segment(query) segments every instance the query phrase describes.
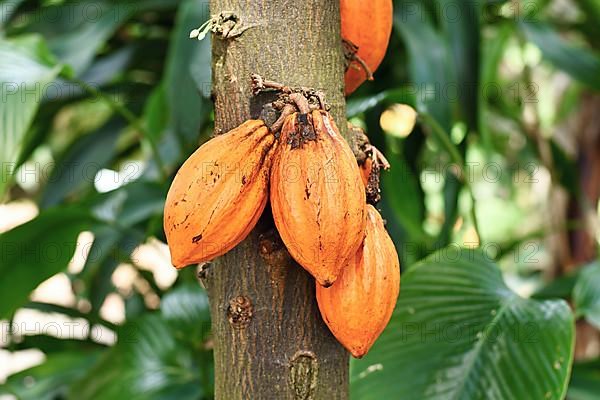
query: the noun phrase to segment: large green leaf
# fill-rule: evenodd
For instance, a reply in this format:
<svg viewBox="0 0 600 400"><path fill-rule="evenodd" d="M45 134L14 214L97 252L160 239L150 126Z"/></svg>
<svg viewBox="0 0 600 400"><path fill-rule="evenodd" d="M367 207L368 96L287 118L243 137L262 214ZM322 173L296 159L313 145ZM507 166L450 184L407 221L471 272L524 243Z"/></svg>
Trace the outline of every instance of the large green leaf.
<svg viewBox="0 0 600 400"><path fill-rule="evenodd" d="M166 66L164 85L170 112L170 126L184 146L196 146L201 125L206 119L211 108L208 99L211 84L210 65L210 42L207 38L201 41L189 39L189 32L208 18L206 3L189 0L182 3L178 10L175 29L173 29Z"/></svg>
<svg viewBox="0 0 600 400"><path fill-rule="evenodd" d="M92 367L98 356L99 352L88 352L80 351L64 352L48 355L46 361L40 365L10 376L5 384L0 386L0 393L5 392L12 393L21 400L53 400L59 398L64 398L72 381L81 377Z"/></svg>
<svg viewBox="0 0 600 400"><path fill-rule="evenodd" d="M408 235L408 242L416 246L424 246L430 240L422 227L424 216L423 197L420 191L418 179L412 172L403 153L397 150L400 146L400 140L394 137L387 138L388 144L388 159L391 165L390 171L386 171L381 174L381 185L385 195L385 200L389 205L394 215Z"/></svg>
<svg viewBox="0 0 600 400"><path fill-rule="evenodd" d="M177 340L169 324L158 315L150 314L127 324L120 330L118 342L92 370L72 387L72 397L81 400L91 399L96 400L141 399L145 400L160 399L199 399L203 392L199 376L200 372L194 361L194 350Z"/></svg>
<svg viewBox="0 0 600 400"><path fill-rule="evenodd" d="M48 86L60 71L61 67L52 63L49 59L47 50L39 37L31 37L15 43L0 38L0 93L0 164L3 168L0 172L0 199L1 199L14 173L15 165L24 146L24 139L43 96Z"/></svg>
<svg viewBox="0 0 600 400"><path fill-rule="evenodd" d="M585 267L578 277L573 292L573 298L578 315L584 316L588 322L600 329L600 262L597 261Z"/></svg>
<svg viewBox="0 0 600 400"><path fill-rule="evenodd" d="M558 68L563 70L579 81L595 89L600 90L600 56L591 50L576 46L570 43L563 38L548 24L539 21L535 22L531 21L521 21L519 25L528 39L540 48L545 58Z"/></svg>
<svg viewBox="0 0 600 400"><path fill-rule="evenodd" d="M571 379L568 390L568 400L597 400L600 392L600 359L595 360L575 363L573 366L573 370Z"/></svg>
<svg viewBox="0 0 600 400"><path fill-rule="evenodd" d="M573 355L574 333L574 317L565 301L539 301L523 299L508 289L503 282L500 270L481 251L449 247L437 252L409 269L402 277L401 291L397 306L390 323L368 355L352 364L352 393L356 399L463 399L467 400L484 399L562 399L565 393Z"/></svg>
<svg viewBox="0 0 600 400"><path fill-rule="evenodd" d="M409 55L409 65L412 88L415 93L417 107L420 112L424 111L432 115L448 133L451 127L451 110L448 98L449 82L455 82L450 78L452 72L449 68L450 59L445 41L440 34L436 32L427 10L422 2L404 0L399 2L399 6L395 7L394 16L394 27L401 35L407 47Z"/></svg>
<svg viewBox="0 0 600 400"><path fill-rule="evenodd" d="M24 0L2 0L0 3L0 36L2 36L2 32L4 27L10 20L20 5Z"/></svg>
<svg viewBox="0 0 600 400"><path fill-rule="evenodd" d="M42 10L42 18L33 19L37 23L29 29L43 32L48 39L49 47L61 62L71 66L76 76L80 76L91 64L98 51L113 34L117 28L127 20L135 10L135 6L126 4L117 4L105 1L95 1L85 0L78 2L65 2L58 5L52 5Z"/></svg>
<svg viewBox="0 0 600 400"><path fill-rule="evenodd" d="M492 37L483 39L482 59L480 64L481 72L481 89L478 93L479 108L478 119L478 129L484 146L487 152L491 154L492 146L490 115L488 104L492 96L497 95L496 91L498 87L499 66L507 44L509 39L513 33L513 27L509 24L503 24L498 27L498 29Z"/></svg>
<svg viewBox="0 0 600 400"><path fill-rule="evenodd" d="M441 93L449 93L447 101L451 102L458 99L462 106L461 113L470 129L476 129L478 113L478 106L480 53L480 18L482 6L482 2L476 1L452 0L436 0L438 16L444 31L452 55L454 74L456 78L456 88L452 90L445 90Z"/></svg>
<svg viewBox="0 0 600 400"><path fill-rule="evenodd" d="M57 162L44 189L40 203L41 207L48 207L56 205L69 196L84 188L92 188L98 171L108 166L110 161L115 157L117 139L122 130L122 124L115 120L111 120L97 130L78 139Z"/></svg>
<svg viewBox="0 0 600 400"><path fill-rule="evenodd" d="M161 312L163 316L170 324L180 339L195 344L202 343L210 332L210 316L208 298L205 291L197 284L186 284L171 291L163 297L161 304Z"/></svg>
<svg viewBox="0 0 600 400"><path fill-rule="evenodd" d="M74 253L78 235L81 231L89 229L93 221L89 213L73 207L51 209L42 213L36 218L5 233L0 236L1 257L0 262L0 291L0 319L9 317L17 308L26 302L30 292L45 280L66 268Z"/></svg>
<svg viewBox="0 0 600 400"><path fill-rule="evenodd" d="M132 251L146 239L146 233L137 228L138 224L148 225L149 220L158 218L162 215L166 190L164 186L156 183L143 181L135 181L117 189L99 196L95 198L91 207L95 215L109 224L96 227L94 241L81 273L77 277L83 284L81 294L89 298L93 312L97 312L103 303L107 295L114 289L111 278L114 271L121 262L130 262L129 257Z"/></svg>

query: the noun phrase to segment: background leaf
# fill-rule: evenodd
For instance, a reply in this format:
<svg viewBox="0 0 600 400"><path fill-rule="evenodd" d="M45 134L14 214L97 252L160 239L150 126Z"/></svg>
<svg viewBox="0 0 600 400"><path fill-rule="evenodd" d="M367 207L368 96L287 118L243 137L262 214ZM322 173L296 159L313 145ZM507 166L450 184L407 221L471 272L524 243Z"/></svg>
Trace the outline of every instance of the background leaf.
<svg viewBox="0 0 600 400"><path fill-rule="evenodd" d="M573 365L572 377L567 396L569 400L596 400L600 391L600 360L592 360L590 361L578 362Z"/></svg>
<svg viewBox="0 0 600 400"><path fill-rule="evenodd" d="M480 399L535 398L562 399L566 390L573 351L574 328L573 315L564 301L537 301L520 298L504 285L499 269L481 251L450 247L437 252L409 269L402 275L401 292L392 320L381 337L365 358L352 363L352 395L361 399L404 398L433 399Z"/></svg>
<svg viewBox="0 0 600 400"><path fill-rule="evenodd" d="M210 41L208 37L201 41L189 39L189 32L197 27L209 18L205 3L189 0L184 2L178 11L175 28L172 33L171 44L166 64L165 78L164 85L171 115L170 126L184 146L197 147L199 133L201 124L205 121L206 115L201 109L208 107L208 100L204 97L209 95L211 85L210 64Z"/></svg>
<svg viewBox="0 0 600 400"><path fill-rule="evenodd" d="M75 250L77 238L80 232L91 227L92 219L89 213L78 209L65 207L52 209L41 214L33 220L17 227L12 230L0 235L0 245L2 249L0 268L0 275L11 279L0 279L0 318L7 318L20 306L26 302L30 292L37 287L40 283L66 268Z"/></svg>
<svg viewBox="0 0 600 400"><path fill-rule="evenodd" d="M600 290L597 289L600 287L600 262L597 261L585 267L579 275L573 291L573 298L577 314L584 316L589 323L600 328Z"/></svg>
<svg viewBox="0 0 600 400"><path fill-rule="evenodd" d="M198 367L194 363L193 354L188 347L177 341L167 322L158 315L146 315L140 319L130 322L119 331L119 341L86 376L73 385L72 396L82 400L91 399L97 400L142 399L148 400L159 399L199 398L202 394L202 388L200 384Z"/></svg>
<svg viewBox="0 0 600 400"><path fill-rule="evenodd" d="M73 380L77 379L84 375L88 369L92 366L98 357L99 352L92 352L75 351L71 352L63 352L49 355L44 363L11 376L6 383L0 386L0 392L11 393L21 400L51 400L63 397L67 394L69 387Z"/></svg>
<svg viewBox="0 0 600 400"><path fill-rule="evenodd" d="M0 109L0 163L3 167L0 178L0 198L2 198L7 185L11 180L20 153L24 146L24 138L41 101L46 86L57 76L61 69L60 65L54 65L49 62L47 50L39 37L34 37L27 41L27 47L24 46L25 42L21 42L22 47L0 38L0 89L0 94L2 105Z"/></svg>
<svg viewBox="0 0 600 400"><path fill-rule="evenodd" d="M558 33L549 25L543 22L521 21L520 26L523 30L527 38L541 49L544 57L558 68L563 70L582 83L587 85L597 90L600 90L600 57L596 54L583 48L575 46L560 37Z"/></svg>

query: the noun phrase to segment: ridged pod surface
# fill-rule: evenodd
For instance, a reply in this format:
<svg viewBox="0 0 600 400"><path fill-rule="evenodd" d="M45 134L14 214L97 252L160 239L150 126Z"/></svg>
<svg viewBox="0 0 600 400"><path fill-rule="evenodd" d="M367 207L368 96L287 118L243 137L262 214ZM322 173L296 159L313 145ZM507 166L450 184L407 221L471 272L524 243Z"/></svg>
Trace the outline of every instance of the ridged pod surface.
<svg viewBox="0 0 600 400"><path fill-rule="evenodd" d="M338 340L354 357L359 358L365 355L384 329L392 315L400 289L400 273L398 256L393 243L386 231L381 216L373 206L367 205L367 215L366 236L363 244L356 254L344 268L340 277L329 289L317 285L316 292L318 304L323 318L330 330Z"/></svg>
<svg viewBox="0 0 600 400"><path fill-rule="evenodd" d="M365 216L365 193L357 163L351 149L339 132L332 118L327 112L317 110L307 114L294 113L285 120L281 133L281 142L274 161L271 176L271 189L270 198L274 221L284 243L293 258L317 279L320 285L329 286L336 280L345 261L352 257L364 238Z"/></svg>
<svg viewBox="0 0 600 400"><path fill-rule="evenodd" d="M204 144L189 157L177 173L167 195L164 216L164 228L171 253L172 264L178 268L210 260L225 253L233 248L247 236L256 224L264 209L268 198L269 173L276 144L274 137L262 120L249 120L231 131L216 137Z"/></svg>
<svg viewBox="0 0 600 400"><path fill-rule="evenodd" d="M370 1L360 0L340 0L341 14L341 32L342 38L350 42L358 47L357 56L361 58L373 73L378 68L385 55L392 30L393 14L392 0L374 0ZM367 78L366 71L354 60L345 73L345 92L347 96L356 90Z"/></svg>

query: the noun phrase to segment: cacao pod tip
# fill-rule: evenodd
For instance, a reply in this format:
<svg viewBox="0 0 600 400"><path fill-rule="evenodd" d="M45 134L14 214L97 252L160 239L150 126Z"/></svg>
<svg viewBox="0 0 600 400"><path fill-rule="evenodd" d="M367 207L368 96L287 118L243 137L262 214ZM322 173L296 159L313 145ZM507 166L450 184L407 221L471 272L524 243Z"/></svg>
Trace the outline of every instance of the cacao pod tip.
<svg viewBox="0 0 600 400"><path fill-rule="evenodd" d="M326 280L318 283L325 288L328 288L332 286L334 282L334 281L328 279Z"/></svg>
<svg viewBox="0 0 600 400"><path fill-rule="evenodd" d="M176 255L172 253L171 256L171 262L173 266L177 269L182 269L191 264L188 261L185 257L178 255Z"/></svg>
<svg viewBox="0 0 600 400"><path fill-rule="evenodd" d="M368 352L369 349L366 349L361 348L357 349L351 349L349 350L351 354L354 358L359 359L363 358Z"/></svg>

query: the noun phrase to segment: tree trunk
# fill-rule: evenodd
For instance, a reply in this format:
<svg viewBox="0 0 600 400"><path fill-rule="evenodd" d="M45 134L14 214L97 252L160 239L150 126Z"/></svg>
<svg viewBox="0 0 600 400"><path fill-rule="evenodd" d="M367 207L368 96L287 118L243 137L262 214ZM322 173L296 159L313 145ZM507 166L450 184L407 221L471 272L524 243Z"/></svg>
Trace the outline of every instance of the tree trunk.
<svg viewBox="0 0 600 400"><path fill-rule="evenodd" d="M600 198L600 116L598 112L600 105L600 96L590 93L586 93L582 96L578 123L574 127L572 136L574 137L577 151L578 185L583 197L583 202L571 197L568 209L568 219L582 222L582 227L569 232L568 239L571 259L567 266L567 272L580 267L595 260L598 256L595 238L595 233L598 228L595 223L596 207ZM595 358L599 356L600 336L598 330L584 320L577 321L575 356L575 360Z"/></svg>
<svg viewBox="0 0 600 400"><path fill-rule="evenodd" d="M273 225L270 209L268 207L257 227L244 242L208 267L204 280L210 297L214 343L215 371L215 398L221 400L253 399L348 399L348 354L337 342L322 321L315 299L315 282L287 253ZM210 0L210 7L212 16L225 12L230 16L221 26L224 33L213 35L213 98L215 102L215 132L224 132L251 118L257 118L269 94L252 98L250 76L254 73L287 85L311 87L324 91L340 129L345 134L345 105L343 95L343 58L340 42L339 2L330 0Z"/></svg>

